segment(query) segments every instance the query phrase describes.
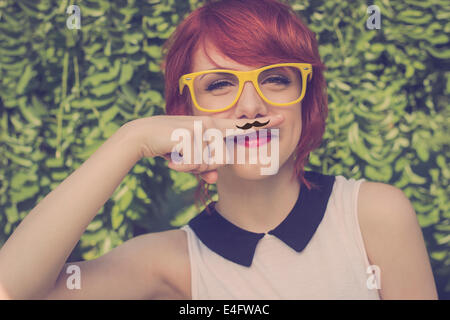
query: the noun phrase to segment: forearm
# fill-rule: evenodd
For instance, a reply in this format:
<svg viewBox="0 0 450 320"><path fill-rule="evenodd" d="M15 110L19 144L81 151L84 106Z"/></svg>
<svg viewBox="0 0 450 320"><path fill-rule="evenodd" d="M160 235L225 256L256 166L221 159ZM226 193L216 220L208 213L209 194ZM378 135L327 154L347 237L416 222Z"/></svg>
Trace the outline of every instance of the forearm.
<svg viewBox="0 0 450 320"><path fill-rule="evenodd" d="M39 296L49 290L54 284L65 262L86 228L129 171L140 158L140 153L128 130L122 127L110 138L84 163L41 201L26 217L19 225L0 250L0 286L4 288L9 296L13 298L27 298Z"/></svg>

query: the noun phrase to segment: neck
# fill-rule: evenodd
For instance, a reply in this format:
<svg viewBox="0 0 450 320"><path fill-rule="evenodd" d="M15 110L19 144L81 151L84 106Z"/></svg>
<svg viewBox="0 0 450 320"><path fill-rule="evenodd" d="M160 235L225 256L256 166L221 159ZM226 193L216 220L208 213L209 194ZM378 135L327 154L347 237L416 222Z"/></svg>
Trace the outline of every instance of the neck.
<svg viewBox="0 0 450 320"><path fill-rule="evenodd" d="M241 178L229 172L219 172L219 177L217 183L217 187L219 199L215 206L216 210L226 219L237 226L248 231L259 233L265 233L277 227L287 216L293 208L298 198L300 190L300 184L297 178L291 179L294 168L292 157L279 169L279 173L260 180L250 180Z"/></svg>

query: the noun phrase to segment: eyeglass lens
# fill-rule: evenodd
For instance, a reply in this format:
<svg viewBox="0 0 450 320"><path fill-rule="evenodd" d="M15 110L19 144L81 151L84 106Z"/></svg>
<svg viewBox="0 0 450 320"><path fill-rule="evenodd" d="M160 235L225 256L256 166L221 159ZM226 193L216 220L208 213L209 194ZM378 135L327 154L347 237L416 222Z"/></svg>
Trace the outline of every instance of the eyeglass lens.
<svg viewBox="0 0 450 320"><path fill-rule="evenodd" d="M194 92L197 102L201 108L213 110L221 109L230 105L235 99L238 93L239 85L239 81L237 77L231 73L221 72L211 72L197 77L194 81ZM302 75L299 69L294 67L274 67L261 72L258 77L258 85L265 98L271 102L276 103L292 103L300 97L302 90Z"/></svg>

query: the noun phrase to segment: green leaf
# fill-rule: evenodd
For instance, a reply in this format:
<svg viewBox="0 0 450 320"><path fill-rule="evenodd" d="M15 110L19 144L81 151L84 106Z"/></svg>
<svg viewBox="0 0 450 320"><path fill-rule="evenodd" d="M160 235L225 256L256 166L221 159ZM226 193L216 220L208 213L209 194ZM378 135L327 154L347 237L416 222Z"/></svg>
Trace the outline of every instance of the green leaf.
<svg viewBox="0 0 450 320"><path fill-rule="evenodd" d="M35 109L25 103L27 102L26 97L22 97L19 101L19 107L22 114L25 119L31 124L37 126L41 126L42 122L35 110Z"/></svg>
<svg viewBox="0 0 450 320"><path fill-rule="evenodd" d="M381 168L375 168L371 166L366 166L365 169L365 176L367 176L370 180L374 181L385 182L389 182L392 176L392 168L389 166L385 166Z"/></svg>
<svg viewBox="0 0 450 320"><path fill-rule="evenodd" d="M47 167L52 168L59 168L63 167L64 163L64 159L61 157L59 158L49 158L45 160L45 163Z"/></svg>
<svg viewBox="0 0 450 320"><path fill-rule="evenodd" d="M101 119L100 119L103 123L107 123L113 120L119 112L120 111L118 107L115 105L113 105L105 111L104 110L101 114Z"/></svg>
<svg viewBox="0 0 450 320"><path fill-rule="evenodd" d="M106 124L103 130L104 133L104 137L108 138L109 137L113 135L120 127L119 125L113 122L110 122Z"/></svg>
<svg viewBox="0 0 450 320"><path fill-rule="evenodd" d="M28 179L29 175L23 172L17 172L13 177L11 181L11 187L14 189L18 189L24 185L26 181L28 181L29 177Z"/></svg>
<svg viewBox="0 0 450 320"><path fill-rule="evenodd" d="M88 245L93 246L100 242L107 236L108 232L106 229L99 229L98 231L92 232L86 232L82 235L81 240L84 244Z"/></svg>
<svg viewBox="0 0 450 320"><path fill-rule="evenodd" d="M112 96L108 97L107 96L104 98L98 98L94 99L87 97L72 101L71 105L75 108L91 109L94 108L104 107L114 102L117 98L116 96Z"/></svg>
<svg viewBox="0 0 450 320"><path fill-rule="evenodd" d="M92 93L96 96L102 96L110 94L114 92L117 87L117 83L115 82L109 82L111 83L106 83L98 86L92 89L91 88L91 93Z"/></svg>
<svg viewBox="0 0 450 320"><path fill-rule="evenodd" d="M122 92L124 93L125 97L130 103L134 105L136 103L137 99L137 95L133 88L130 85L126 84L121 86Z"/></svg>
<svg viewBox="0 0 450 320"><path fill-rule="evenodd" d="M133 75L133 68L131 64L123 64L122 67L120 77L118 83L121 85L126 83L130 81Z"/></svg>
<svg viewBox="0 0 450 320"><path fill-rule="evenodd" d="M405 22L416 25L429 23L432 18L432 16L421 11L415 10L402 10L397 16L396 18L400 21Z"/></svg>
<svg viewBox="0 0 450 320"><path fill-rule="evenodd" d="M125 211L131 203L133 198L133 194L131 191L127 191L120 199L119 203L119 207L120 211Z"/></svg>
<svg viewBox="0 0 450 320"><path fill-rule="evenodd" d="M434 57L440 59L450 59L450 49L435 49L432 47L426 47L426 50Z"/></svg>
<svg viewBox="0 0 450 320"><path fill-rule="evenodd" d="M83 84L86 85L90 85L94 87L98 86L100 83L105 82L110 82L114 80L119 76L120 70L121 65L119 60L117 58L114 62L113 66L111 67L110 68L108 72L102 72L91 75L85 79L84 78Z"/></svg>
<svg viewBox="0 0 450 320"><path fill-rule="evenodd" d="M14 191L14 190L10 192L11 200L14 203L18 203L30 198L38 194L39 190L39 186L37 185L32 185L30 186L24 186L19 190L21 191Z"/></svg>
<svg viewBox="0 0 450 320"><path fill-rule="evenodd" d="M91 222L86 229L88 231L94 231L99 230L102 226L103 224L101 220L95 220Z"/></svg>
<svg viewBox="0 0 450 320"><path fill-rule="evenodd" d="M5 157L22 166L26 167L30 167L32 166L32 162L29 160L16 155L6 150L4 152Z"/></svg>
<svg viewBox="0 0 450 320"><path fill-rule="evenodd" d="M122 223L124 219L124 215L120 212L120 208L118 206L114 206L111 213L111 218L112 228L115 230L117 230Z"/></svg>
<svg viewBox="0 0 450 320"><path fill-rule="evenodd" d="M427 227L436 223L439 222L439 210L435 209L433 210L432 210L427 213L422 213L417 215L418 221L420 226L423 228Z"/></svg>
<svg viewBox="0 0 450 320"><path fill-rule="evenodd" d="M161 49L159 46L153 45L149 45L151 46L145 46L143 49L143 51L147 53L150 57L157 59L159 59L161 56Z"/></svg>
<svg viewBox="0 0 450 320"><path fill-rule="evenodd" d="M381 163L377 161L371 157L369 148L367 149L359 135L359 130L358 123L354 122L349 129L348 135L349 145L352 150L361 158L368 162L369 163L378 167Z"/></svg>
<svg viewBox="0 0 450 320"><path fill-rule="evenodd" d="M19 95L24 93L25 89L32 78L35 74L35 73L33 70L31 65L27 65L17 85L16 89L16 93L19 94Z"/></svg>
<svg viewBox="0 0 450 320"><path fill-rule="evenodd" d="M160 104L163 100L162 95L157 91L153 90L149 90L146 94L145 97L149 99L153 104Z"/></svg>
<svg viewBox="0 0 450 320"><path fill-rule="evenodd" d="M414 173L408 163L404 168L404 172L409 179L411 183L416 184L422 184L426 183L426 179Z"/></svg>
<svg viewBox="0 0 450 320"><path fill-rule="evenodd" d="M14 223L18 221L19 219L19 214L16 205L13 205L5 209L5 213L7 218L7 221L10 223Z"/></svg>

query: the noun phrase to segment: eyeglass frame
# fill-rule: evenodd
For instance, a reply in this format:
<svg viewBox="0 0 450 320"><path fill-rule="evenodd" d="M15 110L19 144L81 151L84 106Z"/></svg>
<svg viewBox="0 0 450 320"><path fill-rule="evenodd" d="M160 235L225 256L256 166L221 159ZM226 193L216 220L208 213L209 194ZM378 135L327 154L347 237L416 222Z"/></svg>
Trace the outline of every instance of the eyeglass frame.
<svg viewBox="0 0 450 320"><path fill-rule="evenodd" d="M308 63L277 63L253 70L247 71L240 71L225 69L220 69L208 70L185 74L179 78L179 91L181 95L185 86L188 86L194 106L201 111L213 113L221 112L232 108L238 100L242 93L244 85L248 81L252 82L253 85L261 98L267 103L278 107L282 107L294 104L300 102L304 98L306 91L306 87L307 81L311 81L313 72L312 65ZM210 73L216 73L218 72L232 74L238 78L239 88L236 97L232 103L226 107L219 109L207 109L200 107L195 96L194 81L197 76ZM276 103L269 100L263 95L259 87L258 80L259 74L264 71L276 67L295 67L299 69L302 75L302 91L300 97L295 100L295 101L287 103Z"/></svg>

